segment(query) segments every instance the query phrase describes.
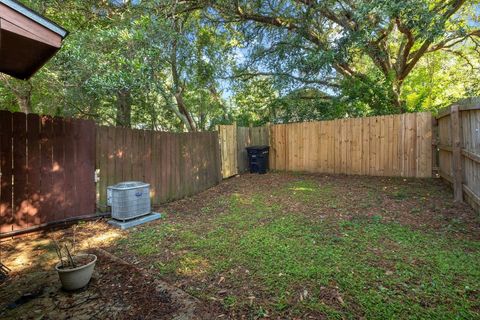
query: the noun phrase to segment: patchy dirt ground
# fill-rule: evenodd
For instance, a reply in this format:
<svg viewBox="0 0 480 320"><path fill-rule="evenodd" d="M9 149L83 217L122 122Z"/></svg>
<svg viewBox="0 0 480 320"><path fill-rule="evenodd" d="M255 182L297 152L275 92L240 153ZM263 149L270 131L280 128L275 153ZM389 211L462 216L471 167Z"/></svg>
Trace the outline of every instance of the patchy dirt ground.
<svg viewBox="0 0 480 320"><path fill-rule="evenodd" d="M55 273L51 272L55 258L47 234L2 242L2 261L12 269L10 279L0 286L0 316L50 319L79 318L83 315L100 318L201 319L242 319L405 318L480 318L480 218L467 205L452 203L451 190L438 179L412 179L306 174L269 173L265 175L245 175L227 180L201 194L156 208L165 215L164 219L124 232L111 228L102 221L80 225L78 239L81 250L87 251L99 248L109 252L100 258L94 279L86 290L72 294L61 291ZM14 308L12 303L23 296L24 303ZM56 232L57 236L70 233L69 229Z"/></svg>
<svg viewBox="0 0 480 320"><path fill-rule="evenodd" d="M71 238L72 228L31 236L26 236L11 240L2 240L1 245L2 263L9 267L9 275L6 281L0 284L0 318L5 319L201 319L210 315L199 301L182 291L154 277L140 268L114 256L101 248L107 248L115 239L126 235L120 231L112 228L103 221L82 223L75 234L80 251L96 254L98 258L93 276L87 287L73 292L64 291L52 266L57 262L51 238Z"/></svg>
<svg viewBox="0 0 480 320"><path fill-rule="evenodd" d="M218 186L194 197L165 205L157 209L168 214L166 219L129 235L128 239L110 249L127 260L148 266L161 277L215 307L231 318L279 318L283 319L358 318L378 319L393 318L451 317L462 313L466 318L480 316L479 284L475 279L480 276L480 267L471 265L480 259L480 218L466 204L453 204L451 189L439 179L410 179L335 175L270 173L266 175L245 175L227 180Z"/></svg>
<svg viewBox="0 0 480 320"><path fill-rule="evenodd" d="M433 231L441 233L447 232L451 235L461 238L480 240L480 216L474 213L468 205L463 203L453 203L452 189L439 179L418 179L316 174L304 174L272 173L265 175L246 175L234 177L224 181L219 185L193 197L177 201L158 207L157 211L170 213L168 221L186 223L197 221L197 213L203 208L212 208L212 213L222 213L228 209L229 202L219 202L214 199L234 194L239 194L251 197L257 194L267 195L266 201L272 204L280 204L283 211L296 211L306 214L310 214L316 218L334 218L351 219L379 215L386 221L394 221L413 228ZM306 198L302 199L301 190L297 190L300 195L292 200L291 194L279 194L279 190L291 183L306 181L311 181L322 189L322 194L313 194L310 198L318 197L321 203L315 203ZM291 190L294 195L296 190Z"/></svg>

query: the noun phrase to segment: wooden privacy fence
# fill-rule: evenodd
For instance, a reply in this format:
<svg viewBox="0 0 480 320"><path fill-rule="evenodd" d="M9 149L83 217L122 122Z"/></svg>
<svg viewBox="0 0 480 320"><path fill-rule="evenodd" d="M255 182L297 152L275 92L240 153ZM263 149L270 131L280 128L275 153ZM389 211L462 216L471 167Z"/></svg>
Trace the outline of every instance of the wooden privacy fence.
<svg viewBox="0 0 480 320"><path fill-rule="evenodd" d="M269 145L269 125L259 127L237 127L237 163L238 173L242 173L247 172L249 168L248 157L246 147L257 145Z"/></svg>
<svg viewBox="0 0 480 320"><path fill-rule="evenodd" d="M106 187L122 181L137 180L148 182L151 186L151 198L154 205L181 198L200 192L218 183L221 179L218 134L214 132L188 133L170 133L109 127L96 127L93 121L56 118L32 114L14 113L0 110L0 236L2 237L36 229L55 223L97 216L96 203L101 210L106 208ZM98 181L96 187L94 178L96 169L98 170Z"/></svg>
<svg viewBox="0 0 480 320"><path fill-rule="evenodd" d="M221 152L221 159L222 177L227 178L248 171L248 159L246 147L257 145L269 145L269 126L255 127L239 127L235 124L231 125L218 125L219 141Z"/></svg>
<svg viewBox="0 0 480 320"><path fill-rule="evenodd" d="M454 192L454 197L456 201L466 201L478 212L480 212L480 98L465 101L454 105L440 112L437 117L438 127L438 142L437 146L438 150L439 172L442 178L453 184Z"/></svg>
<svg viewBox="0 0 480 320"><path fill-rule="evenodd" d="M220 147L221 153L221 173L223 178L227 178L238 174L238 163L237 140L237 129L236 125L219 125L217 128L219 136L218 141Z"/></svg>
<svg viewBox="0 0 480 320"><path fill-rule="evenodd" d="M4 236L9 234L32 229L51 223L88 216L95 213L95 186L93 177L95 166L95 126L93 121L54 118L32 114L12 113L0 110L0 233Z"/></svg>
<svg viewBox="0 0 480 320"><path fill-rule="evenodd" d="M99 126L97 132L96 166L99 170L98 193L99 208L106 208L106 187L122 181L143 181L151 184L151 194L152 204L156 205L195 194L219 183L221 179L220 166L220 154L217 132L177 133L172 133Z"/></svg>
<svg viewBox="0 0 480 320"><path fill-rule="evenodd" d="M95 200L100 209L106 208L106 187L122 181L138 180L150 183L152 203L156 205L195 194L217 184L220 180L243 172L249 169L245 147L255 145L270 145L270 169L279 170L384 176L427 177L432 176L432 117L430 113L420 113L314 122L271 125L245 128L234 125L218 126L218 132L182 133L170 133L112 127L95 126L92 121L55 118L35 115L0 111L0 232L2 236L65 220L87 217L95 214ZM453 183L456 200L464 198L476 208L480 208L480 103L454 106L437 116L438 128L439 169L442 177ZM94 171L98 169L98 180L95 192Z"/></svg>
<svg viewBox="0 0 480 320"><path fill-rule="evenodd" d="M272 125L270 131L270 168L276 170L299 171L380 176L426 177L432 176L432 117L429 112L407 114L313 122Z"/></svg>

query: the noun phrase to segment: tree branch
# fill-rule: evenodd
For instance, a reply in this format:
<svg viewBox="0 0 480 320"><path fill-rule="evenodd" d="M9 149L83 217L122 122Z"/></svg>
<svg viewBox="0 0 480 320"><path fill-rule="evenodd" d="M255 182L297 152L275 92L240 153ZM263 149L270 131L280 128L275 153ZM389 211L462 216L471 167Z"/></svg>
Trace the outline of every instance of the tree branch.
<svg viewBox="0 0 480 320"><path fill-rule="evenodd" d="M433 36L429 36L422 44L419 49L411 53L408 58L409 61L401 71L399 76L399 80L402 81L406 78L420 59L427 51L433 42ZM446 21L455 13L458 11L465 2L465 0L454 0L451 4L450 9L445 12L442 16L441 21L441 26L445 25Z"/></svg>
<svg viewBox="0 0 480 320"><path fill-rule="evenodd" d="M256 77L263 76L276 76L287 77L300 82L307 84L316 84L336 88L340 88L340 85L326 80L307 79L295 76L288 73L265 72L244 72L237 75L231 76L227 78L238 78L244 80L248 80Z"/></svg>
<svg viewBox="0 0 480 320"><path fill-rule="evenodd" d="M474 30L465 35L458 37L453 37L446 39L443 40L436 44L431 46L427 51L428 52L432 52L437 51L443 49L450 48L459 43L467 39L467 38L476 37L480 37L480 29L476 30Z"/></svg>

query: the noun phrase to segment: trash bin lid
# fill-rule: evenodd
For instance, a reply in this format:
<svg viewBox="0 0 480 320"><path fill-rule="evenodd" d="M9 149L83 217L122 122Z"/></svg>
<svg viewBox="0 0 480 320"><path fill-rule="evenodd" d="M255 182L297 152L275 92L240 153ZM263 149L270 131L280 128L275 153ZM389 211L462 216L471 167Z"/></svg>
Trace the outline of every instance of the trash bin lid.
<svg viewBox="0 0 480 320"><path fill-rule="evenodd" d="M267 149L268 151L269 147L268 145L258 145L256 146L250 146L245 148L248 150L263 150Z"/></svg>

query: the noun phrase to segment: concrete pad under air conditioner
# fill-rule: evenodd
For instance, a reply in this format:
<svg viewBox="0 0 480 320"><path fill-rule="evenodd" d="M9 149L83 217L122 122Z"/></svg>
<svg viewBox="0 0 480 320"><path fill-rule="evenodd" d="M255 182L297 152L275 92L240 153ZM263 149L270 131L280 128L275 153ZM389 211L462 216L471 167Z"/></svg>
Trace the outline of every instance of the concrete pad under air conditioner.
<svg viewBox="0 0 480 320"><path fill-rule="evenodd" d="M112 219L111 219L107 222L112 225L120 228L123 230L143 224L149 222L159 219L163 216L159 213L152 212L150 214L136 218L131 220L123 221Z"/></svg>

